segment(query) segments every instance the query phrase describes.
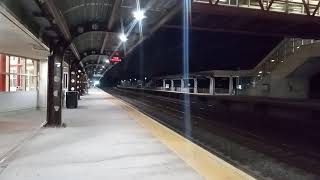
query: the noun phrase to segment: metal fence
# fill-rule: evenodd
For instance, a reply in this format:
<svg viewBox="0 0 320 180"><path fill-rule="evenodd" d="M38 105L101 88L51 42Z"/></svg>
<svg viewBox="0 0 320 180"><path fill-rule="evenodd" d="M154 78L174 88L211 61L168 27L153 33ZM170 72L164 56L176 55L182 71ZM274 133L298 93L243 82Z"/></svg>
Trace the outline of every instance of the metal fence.
<svg viewBox="0 0 320 180"><path fill-rule="evenodd" d="M320 43L320 41L318 40L303 39L293 38L286 38L273 50L269 54L255 69L252 73L252 76L256 78L256 80L260 80L270 75L275 68L280 64L283 63L288 60L288 57L298 52L300 52L299 51L301 47L311 45L316 43Z"/></svg>
<svg viewBox="0 0 320 180"><path fill-rule="evenodd" d="M320 16L319 11L319 1L317 0L263 0L193 0L194 3L205 3L215 5L231 6L238 7L254 9L260 9L266 11L280 12L288 14L300 14L305 15Z"/></svg>

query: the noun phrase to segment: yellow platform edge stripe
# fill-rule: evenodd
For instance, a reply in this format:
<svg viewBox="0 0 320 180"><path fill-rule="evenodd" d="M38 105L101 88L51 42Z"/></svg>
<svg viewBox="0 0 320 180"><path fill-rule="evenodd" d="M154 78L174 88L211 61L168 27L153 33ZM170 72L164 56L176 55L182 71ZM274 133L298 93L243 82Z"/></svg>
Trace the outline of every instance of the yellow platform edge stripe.
<svg viewBox="0 0 320 180"><path fill-rule="evenodd" d="M200 175L209 180L255 180L255 178L251 176L211 153L177 133L161 124L138 110L134 107L127 103L115 97L113 102L121 107L135 120L146 129L150 131L152 135L162 142L166 146L191 167Z"/></svg>

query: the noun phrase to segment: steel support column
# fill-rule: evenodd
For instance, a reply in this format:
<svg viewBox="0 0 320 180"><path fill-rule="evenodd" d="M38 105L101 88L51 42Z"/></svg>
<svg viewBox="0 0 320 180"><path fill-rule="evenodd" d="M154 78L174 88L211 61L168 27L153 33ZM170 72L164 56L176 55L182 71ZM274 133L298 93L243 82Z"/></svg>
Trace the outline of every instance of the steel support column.
<svg viewBox="0 0 320 180"><path fill-rule="evenodd" d="M184 79L181 79L181 90L179 91L184 92Z"/></svg>
<svg viewBox="0 0 320 180"><path fill-rule="evenodd" d="M198 93L198 85L197 78L194 78L194 93Z"/></svg>
<svg viewBox="0 0 320 180"><path fill-rule="evenodd" d="M165 81L167 80L163 79L163 90L167 89L166 88L166 86Z"/></svg>
<svg viewBox="0 0 320 180"><path fill-rule="evenodd" d="M240 79L239 75L237 78L236 76L236 90L235 88L236 92L235 90L235 95L238 95L239 94L238 90L239 92Z"/></svg>
<svg viewBox="0 0 320 180"><path fill-rule="evenodd" d="M62 102L61 95L62 97L62 86L63 62L64 50L64 46L57 46L54 50L53 48L53 53L50 57L49 55L48 68L48 83L47 104L47 121L46 126L49 127L60 127L62 124L61 116Z"/></svg>
<svg viewBox="0 0 320 180"><path fill-rule="evenodd" d="M171 84L171 91L174 91L175 90L174 85L174 80L170 80Z"/></svg>
<svg viewBox="0 0 320 180"><path fill-rule="evenodd" d="M209 94L214 95L215 93L215 79L212 77L210 77L209 91Z"/></svg>
<svg viewBox="0 0 320 180"><path fill-rule="evenodd" d="M232 95L233 91L233 78L231 75L229 78L229 95Z"/></svg>

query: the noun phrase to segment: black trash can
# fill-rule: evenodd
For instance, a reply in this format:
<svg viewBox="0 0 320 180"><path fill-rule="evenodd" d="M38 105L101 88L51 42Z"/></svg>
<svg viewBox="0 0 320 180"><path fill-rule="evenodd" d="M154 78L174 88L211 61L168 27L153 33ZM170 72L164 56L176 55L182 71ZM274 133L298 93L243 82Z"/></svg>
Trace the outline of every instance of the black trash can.
<svg viewBox="0 0 320 180"><path fill-rule="evenodd" d="M66 107L69 109L77 108L78 106L78 92L76 91L70 91L66 92Z"/></svg>

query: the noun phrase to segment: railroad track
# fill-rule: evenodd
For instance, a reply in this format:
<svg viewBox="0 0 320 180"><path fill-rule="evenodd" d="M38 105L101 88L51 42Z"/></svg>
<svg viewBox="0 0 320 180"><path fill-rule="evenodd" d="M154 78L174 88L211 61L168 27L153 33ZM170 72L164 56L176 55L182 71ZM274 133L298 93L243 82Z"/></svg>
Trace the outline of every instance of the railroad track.
<svg viewBox="0 0 320 180"><path fill-rule="evenodd" d="M254 131L249 132L244 129L237 128L232 126L228 126L228 122L218 120L219 116L213 119L212 114L216 114L214 105L210 105L191 101L189 107L192 121L192 128L193 132L189 139L240 168L245 170L254 175L260 179L264 177L271 177L272 179L291 179L305 177L310 177L311 180L314 176L318 178L320 167L320 156L315 153L306 152L291 145L284 144L280 141L276 141L272 138L265 137L260 134L256 134ZM135 92L124 90L114 89L106 91L113 95L129 103L148 115L179 133L186 136L183 122L184 118L184 105L182 100L175 99L147 94L140 94ZM260 161L265 161L265 164L262 163L261 168L257 167L249 167L254 164L253 160L258 160L260 157ZM287 170L274 170L273 166L280 168L274 165L279 165ZM244 158L233 156L241 156L242 153L249 160L246 164ZM241 150L238 152L231 152L237 148ZM213 142L221 138L220 142ZM286 173L287 178L282 175ZM221 148L216 144L220 144ZM268 162L265 160L269 158Z"/></svg>

